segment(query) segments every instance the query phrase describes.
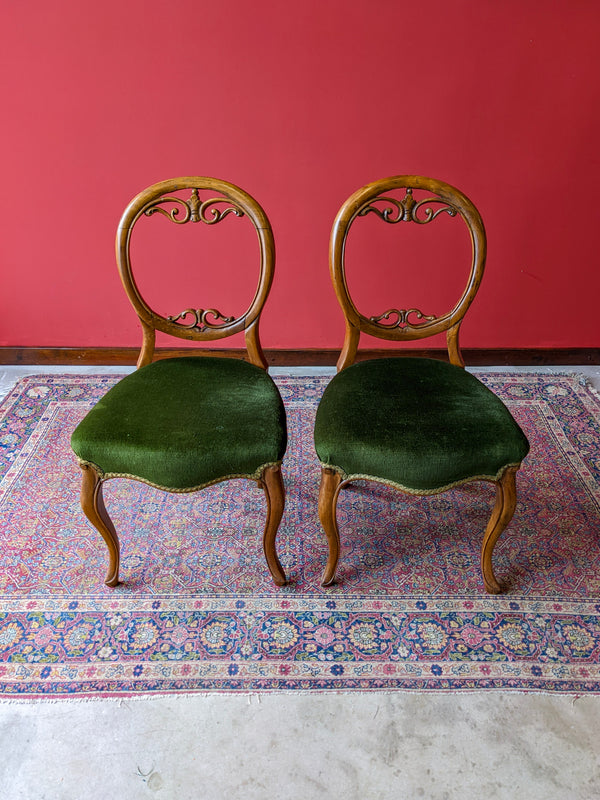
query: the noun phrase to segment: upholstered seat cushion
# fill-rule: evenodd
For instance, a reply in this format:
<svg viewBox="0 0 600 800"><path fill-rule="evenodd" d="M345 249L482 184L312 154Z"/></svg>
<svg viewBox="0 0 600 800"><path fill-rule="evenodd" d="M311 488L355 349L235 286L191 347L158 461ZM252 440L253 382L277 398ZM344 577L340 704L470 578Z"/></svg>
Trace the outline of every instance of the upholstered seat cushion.
<svg viewBox="0 0 600 800"><path fill-rule="evenodd" d="M504 466L521 463L530 448L527 439L503 403L476 378L461 368L438 360L406 357L398 357L359 362L343 370L335 376L327 387L318 409L315 427L315 446L321 463L349 476L368 476L396 484L414 492L434 492L469 479L479 477L495 479Z"/></svg>
<svg viewBox="0 0 600 800"><path fill-rule="evenodd" d="M78 426L72 436L72 447L79 459L94 464L103 474L128 475L167 489L178 490L193 489L234 475L251 476L263 465L281 461L286 448L285 414L280 395L270 376L262 369L237 359L192 356L158 361L140 369L120 381L103 397Z"/></svg>

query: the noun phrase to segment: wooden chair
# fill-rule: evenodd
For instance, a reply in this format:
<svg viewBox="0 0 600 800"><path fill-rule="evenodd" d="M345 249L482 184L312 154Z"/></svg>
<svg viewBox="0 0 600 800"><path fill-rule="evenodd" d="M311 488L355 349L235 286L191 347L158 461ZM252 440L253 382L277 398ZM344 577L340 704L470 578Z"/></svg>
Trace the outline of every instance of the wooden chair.
<svg viewBox="0 0 600 800"><path fill-rule="evenodd" d="M125 211L119 225L116 240L117 261L124 288L140 319L144 337L136 371L116 384L83 419L72 435L72 446L82 469L81 507L90 522L98 529L109 549L109 566L105 584L115 586L119 580L120 541L103 502L103 483L112 478L130 478L170 492L192 492L228 479L243 478L256 481L266 494L267 514L263 543L267 564L276 585L285 585L286 578L276 554L275 539L284 508L285 494L280 468L287 442L285 413L280 394L266 371L267 365L259 339L259 318L272 283L275 257L272 229L263 209L250 195L233 185L217 179L202 177L186 177L157 183L136 196ZM244 218L258 234L260 265L258 288L246 312L237 317L225 316L214 308L194 308L166 317L152 310L141 295L133 275L130 248L132 232L141 219L155 216L157 225L201 223L199 227L236 224L235 218ZM249 363L241 359L209 356L194 348L191 356L153 361L156 330L178 338L206 342L244 332Z"/></svg>
<svg viewBox="0 0 600 800"><path fill-rule="evenodd" d="M364 479L383 483L413 495L433 495L472 481L490 481L496 484L497 499L482 542L481 563L485 588L492 593L504 591L492 569L492 553L496 541L513 516L516 503L516 473L529 448L527 439L503 403L465 369L459 346L459 326L480 285L486 257L486 238L483 223L474 205L459 190L439 181L416 176L397 176L371 183L354 193L342 206L333 225L330 246L330 267L334 287L346 321L346 333L337 373L325 390L315 419L315 445L322 469L318 513L329 543L329 556L322 581L325 586L334 582L340 547L336 510L340 489L351 482ZM356 307L349 293L345 261L350 226L368 215L379 217L384 223L435 227L441 214L460 219L467 225L473 249L467 286L455 307L441 316L427 315L415 308L394 308L374 316L364 316ZM445 331L450 362L405 356L362 361L354 364L361 333L400 342L422 339ZM432 195L418 201L413 193L423 189ZM401 189L402 199L386 194Z"/></svg>

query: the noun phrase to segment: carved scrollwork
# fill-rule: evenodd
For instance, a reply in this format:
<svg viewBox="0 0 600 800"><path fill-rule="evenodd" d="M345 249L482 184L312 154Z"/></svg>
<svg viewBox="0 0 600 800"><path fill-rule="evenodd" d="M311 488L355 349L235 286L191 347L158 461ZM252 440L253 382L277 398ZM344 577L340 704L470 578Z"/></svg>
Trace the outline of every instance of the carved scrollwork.
<svg viewBox="0 0 600 800"><path fill-rule="evenodd" d="M230 316L224 316L221 312L216 309L195 309L189 308L176 315L166 317L170 322L177 323L183 328L190 330L194 330L202 333L209 329L217 329L226 325L234 321L236 317ZM188 324L179 322L188 316L192 316L192 321ZM212 321L208 318L211 317Z"/></svg>
<svg viewBox="0 0 600 800"><path fill-rule="evenodd" d="M415 315L417 320L432 321L436 319L436 315L426 315L418 309L414 308L410 309L391 309L378 316L369 317L369 321L382 327L393 329L398 328L415 327L415 323L408 320L409 315ZM388 324L381 322L384 320L390 320L390 316L397 318Z"/></svg>
<svg viewBox="0 0 600 800"><path fill-rule="evenodd" d="M409 186L402 201L392 197L378 197L367 204L358 212L358 216L365 216L369 213L374 213L386 222L392 224L404 221L408 222L412 221L418 224L427 224L441 214L446 213L453 218L457 213L455 208L439 198L428 198L417 202L413 196L412 190ZM443 204L440 208L434 210L429 206L433 203ZM391 204L382 208L378 207L377 203ZM418 215L422 209L422 216Z"/></svg>
<svg viewBox="0 0 600 800"><path fill-rule="evenodd" d="M223 197L213 197L201 202L197 188L193 188L189 201L173 196L165 196L154 202L143 211L146 216L150 216L156 213L160 213L177 224L184 224L188 222L202 222L208 225L212 225L221 221L230 214L240 217L244 216L243 210L227 198ZM225 203L229 203L228 207L221 209L216 206ZM162 208L167 204L173 204L174 208ZM183 213L180 217L181 210Z"/></svg>
<svg viewBox="0 0 600 800"><path fill-rule="evenodd" d="M191 218L192 222L196 222L201 221L209 225L216 224L232 213L239 218L244 215L243 210L233 203L226 208L221 210L216 207L220 203L232 202L224 198L213 198L200 202L197 189L193 189L189 203L191 207ZM210 210L210 217L207 215Z"/></svg>
<svg viewBox="0 0 600 800"><path fill-rule="evenodd" d="M156 213L160 213L177 224L185 224L191 219L191 211L190 207L186 201L177 197L163 197L144 210L144 214L149 217ZM167 209L160 207L167 203L175 204L175 208ZM183 209L183 217L179 216Z"/></svg>

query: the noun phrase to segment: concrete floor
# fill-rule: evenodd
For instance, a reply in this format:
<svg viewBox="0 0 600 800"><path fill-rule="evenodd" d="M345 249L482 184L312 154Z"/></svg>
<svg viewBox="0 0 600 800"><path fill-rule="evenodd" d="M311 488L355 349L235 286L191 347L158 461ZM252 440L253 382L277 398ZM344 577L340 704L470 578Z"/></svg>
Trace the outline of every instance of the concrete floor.
<svg viewBox="0 0 600 800"><path fill-rule="evenodd" d="M431 800L522 798L529 800L593 800L600 798L600 698L493 692L464 693L455 695L397 693L383 693L162 697L140 700L77 701L0 704L0 798L15 800L94 800L107 797L221 800L228 797L249 800L283 797L293 800L343 796L344 800L375 800L424 798ZM72 371L65 367L54 369L0 367L0 397L23 374ZM542 371L583 372L600 390L600 368L558 367ZM122 372L111 367L86 371Z"/></svg>

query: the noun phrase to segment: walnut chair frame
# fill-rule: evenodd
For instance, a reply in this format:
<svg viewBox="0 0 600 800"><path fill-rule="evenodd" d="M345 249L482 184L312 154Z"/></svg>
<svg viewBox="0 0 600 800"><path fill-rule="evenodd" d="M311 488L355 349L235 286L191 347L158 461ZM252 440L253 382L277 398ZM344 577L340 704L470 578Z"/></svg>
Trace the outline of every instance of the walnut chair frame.
<svg viewBox="0 0 600 800"><path fill-rule="evenodd" d="M116 257L121 280L128 297L138 316L143 330L143 343L137 363L138 370L151 364L155 354L156 330L175 337L200 342L214 341L240 332L244 333L248 362L266 373L267 363L261 346L259 334L259 319L272 284L275 262L275 249L271 225L263 209L253 197L235 185L218 179L206 177L182 177L157 183L138 194L127 207L118 226L116 241ZM142 297L133 275L130 251L132 232L140 218L160 214L174 224L201 223L208 226L216 225L230 216L249 218L257 234L260 254L260 268L257 288L248 309L238 317L225 316L215 308L200 309L189 308L176 315L165 317L153 310ZM119 584L120 549L119 537L106 509L103 497L103 485L109 478L126 477L157 485L134 475L105 474L95 463L79 458L82 471L81 506L86 517L102 536L108 548L109 564L105 582L109 587ZM249 478L265 491L267 510L263 539L263 548L268 568L276 585L285 586L286 577L276 552L275 542L285 503L285 490L281 472L281 461L265 464L258 475L229 475L192 488L175 489L164 486L157 487L169 491L194 491L229 478ZM188 358L215 358L193 348ZM192 190L188 201L171 193ZM201 200L200 191L211 193L207 199Z"/></svg>
<svg viewBox="0 0 600 800"><path fill-rule="evenodd" d="M444 182L419 176L396 176L372 183L356 191L341 207L333 225L330 242L330 271L336 295L345 317L345 339L337 365L338 374L355 362L361 333L399 342L413 341L445 332L449 359L452 365L464 368L465 364L460 350L459 337L461 323L479 288L484 270L487 246L484 225L479 213L471 201L460 191ZM345 258L348 235L353 222L372 213L388 224L409 223L420 225L430 224L442 214L463 219L470 236L472 253L470 269L466 287L453 309L441 316L426 315L417 308L391 309L377 316L365 316L358 310L351 297L346 277ZM487 480L496 485L496 502L484 534L481 552L481 568L485 589L490 593L501 593L505 588L495 576L492 564L492 554L497 540L512 518L516 505L516 475L521 463L508 464L495 476L477 476L429 491L416 491L373 475L348 475L338 466L321 462L321 479L318 507L319 517L328 541L329 555L322 579L323 587L334 583L340 552L340 540L336 514L340 490L359 479L378 481L412 494L431 495L470 481ZM417 201L412 190L425 190L434 196ZM385 194L398 189L406 191L402 200ZM399 356L400 360L409 356Z"/></svg>

